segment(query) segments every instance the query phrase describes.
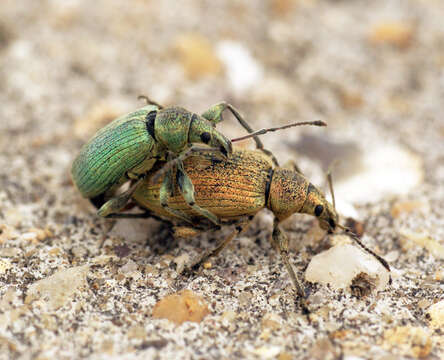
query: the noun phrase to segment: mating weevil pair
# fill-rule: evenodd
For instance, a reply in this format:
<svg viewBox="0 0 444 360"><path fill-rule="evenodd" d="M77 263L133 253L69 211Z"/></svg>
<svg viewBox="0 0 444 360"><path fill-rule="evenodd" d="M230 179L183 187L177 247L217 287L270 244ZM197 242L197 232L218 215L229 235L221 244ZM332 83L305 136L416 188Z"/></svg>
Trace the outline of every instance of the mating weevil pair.
<svg viewBox="0 0 444 360"><path fill-rule="evenodd" d="M73 165L73 178L84 196L93 198L93 202L108 192L114 197L107 202L101 199L99 214L117 218L154 217L202 231L210 230L221 224L234 224L236 228L231 235L219 243L214 250L206 253L196 265L217 254L234 238L246 229L255 214L265 207L271 210L275 217L272 235L272 241L278 249L295 288L302 301L305 297L305 293L288 258L288 237L278 224L295 213L305 213L317 217L322 228L332 233L338 228L348 230L338 223L338 215L334 207L325 198L321 191L308 181L296 166L291 169L279 167L276 159L271 152L265 150L256 135L281 128L264 129L254 133L236 110L225 102L211 108L201 117L179 108L163 109L155 103L115 121L103 129L86 145ZM228 107L251 134L233 141L253 136L260 151L232 151L231 142L215 130L213 125L221 120L221 112ZM146 143L148 139L152 150L142 154L137 165L124 160L132 153L126 150L139 140ZM221 146L226 150L222 157L213 152L206 151L191 144L202 140L207 130L214 130L210 134L216 141L209 146ZM146 212L139 214L128 214L120 212L130 200ZM121 195L114 195L114 189L128 178L133 180L130 189ZM133 121L142 122L150 138L137 139L137 131ZM128 137L124 131L124 140L119 139L120 134L117 130L123 124L135 131ZM373 255L389 270L388 263L368 249L353 236L360 246ZM156 124L175 129L170 138L164 128L156 128ZM95 180L99 183L95 192L86 191ZM114 169L114 176L108 179L107 166ZM192 124L197 120L201 126L196 129ZM80 176L84 166L86 175ZM157 147L157 142L162 138L163 142ZM112 144L103 144L107 138ZM313 125L326 125L314 121ZM174 153L175 157L168 156L170 151ZM174 140L182 137L181 143ZM174 127L175 117L179 119ZM195 148L200 154L193 154ZM191 127L193 135L188 135ZM93 161L92 165L83 162Z"/></svg>

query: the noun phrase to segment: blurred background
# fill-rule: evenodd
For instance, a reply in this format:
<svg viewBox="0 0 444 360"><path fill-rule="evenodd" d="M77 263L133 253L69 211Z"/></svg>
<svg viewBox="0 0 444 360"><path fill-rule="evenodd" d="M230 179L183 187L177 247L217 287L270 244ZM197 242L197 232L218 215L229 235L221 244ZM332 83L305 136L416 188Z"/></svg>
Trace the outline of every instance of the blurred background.
<svg viewBox="0 0 444 360"><path fill-rule="evenodd" d="M308 175L317 168L312 162L304 164L305 155L317 159L324 171L334 158L341 159L338 180L385 158L387 153L373 159L360 158L365 151L375 150L382 144L394 145L387 152L406 161L409 174L401 177L413 185L419 183L418 164L395 146L403 143L419 154L429 152L429 139L442 140L444 128L440 109L444 95L444 35L441 24L444 6L440 1L344 1L297 0L237 1L119 1L89 2L71 0L67 1L3 1L0 10L0 82L2 150L15 158L22 153L25 163L7 165L11 177L22 178L20 167L39 168L34 173L38 178L47 161L55 162L58 169L66 169L81 145L99 128L114 118L144 105L136 96L144 94L164 105L179 105L196 112L202 112L212 104L225 100L238 107L255 129L300 120L324 120L330 126L326 129L297 129L266 135L263 140L281 159L298 158ZM233 138L243 132L228 113L220 129ZM372 200L357 189L347 200ZM437 165L434 160L429 169L434 173ZM433 148L434 158L443 152ZM300 133L312 134L301 140Z"/></svg>
<svg viewBox="0 0 444 360"><path fill-rule="evenodd" d="M73 188L69 173L71 163L81 147L96 131L114 118L144 105L137 97L143 94L164 105L179 105L199 114L222 99L236 106L255 129L297 121L322 120L328 123L328 128L298 128L265 135L262 139L281 161L295 159L303 171L316 184L324 184L325 172L334 160L340 160L333 171L339 211L366 224L368 233L381 253L390 253L397 267L415 269L423 274L435 274L444 258L442 215L444 211L444 29L444 2L440 0L354 0L265 0L261 1L163 0L98 0L30 1L2 0L0 6L0 224L0 246L18 248L11 258L23 266L15 270L17 277L2 283L21 286L76 258L73 246L89 247L83 260L95 249L104 223L95 217L94 210ZM22 253L34 249L46 260L48 247L58 247L66 256L54 257L49 268L31 261L23 264ZM245 132L228 113L219 129L230 137L241 136ZM51 239L30 244L29 237L21 236L34 228L50 229ZM130 234L145 240L147 227ZM428 246L433 249L436 262L430 260ZM294 233L291 237L299 241L302 235ZM409 299L414 308L419 300Z"/></svg>

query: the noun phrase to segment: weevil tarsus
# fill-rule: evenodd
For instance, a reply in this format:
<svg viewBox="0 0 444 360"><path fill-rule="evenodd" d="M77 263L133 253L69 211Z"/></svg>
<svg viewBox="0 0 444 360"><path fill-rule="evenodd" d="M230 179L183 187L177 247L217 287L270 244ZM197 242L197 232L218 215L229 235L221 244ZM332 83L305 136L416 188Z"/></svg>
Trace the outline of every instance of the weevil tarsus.
<svg viewBox="0 0 444 360"><path fill-rule="evenodd" d="M139 100L143 100L145 101L147 105L154 105L158 107L159 109L163 109L165 107L158 103L152 100L152 99L145 95L140 95L136 98Z"/></svg>

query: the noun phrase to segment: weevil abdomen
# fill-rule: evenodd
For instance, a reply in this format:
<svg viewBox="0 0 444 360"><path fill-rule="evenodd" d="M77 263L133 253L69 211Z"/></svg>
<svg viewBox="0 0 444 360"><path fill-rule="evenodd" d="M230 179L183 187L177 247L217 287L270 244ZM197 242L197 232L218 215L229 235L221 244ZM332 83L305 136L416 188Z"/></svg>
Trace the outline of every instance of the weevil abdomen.
<svg viewBox="0 0 444 360"><path fill-rule="evenodd" d="M84 145L76 159L74 160L71 171L74 182L83 196L87 198L93 198L105 192L115 185L118 185L129 169L137 168L145 159L149 155L154 153L153 148L157 145L147 129L146 115L149 113L158 109L156 106L148 105L132 113L120 117L112 122L96 133L96 134L89 142Z"/></svg>
<svg viewBox="0 0 444 360"><path fill-rule="evenodd" d="M235 151L230 158L221 161L209 155L203 156L192 156L184 161L184 168L194 185L196 203L221 218L228 219L234 219L255 214L266 206L266 196L272 172L272 161L260 151ZM141 206L161 216L171 217L160 205L159 198L159 192L161 181L154 183L151 178L147 178L134 194L133 199ZM168 199L168 206L194 217L198 215L185 202L176 185L173 196Z"/></svg>

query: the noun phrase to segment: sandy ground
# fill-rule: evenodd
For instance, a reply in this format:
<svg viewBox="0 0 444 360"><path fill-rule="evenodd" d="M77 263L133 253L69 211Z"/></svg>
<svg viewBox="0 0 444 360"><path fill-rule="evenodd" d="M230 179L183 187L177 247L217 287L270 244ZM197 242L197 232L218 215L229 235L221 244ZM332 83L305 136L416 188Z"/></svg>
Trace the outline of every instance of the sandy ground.
<svg viewBox="0 0 444 360"><path fill-rule="evenodd" d="M444 90L444 1L370 1L271 0L267 1L94 1L15 1L3 0L0 11L0 359L109 359L234 358L303 359L388 359L411 358L442 359L444 355L444 122L443 118ZM263 140L282 162L292 157L315 184L323 184L325 167L335 158L341 158L335 177L339 212L357 219L365 228L363 241L392 265L393 285L364 297L354 296L348 289L338 290L319 284L306 284L311 313L307 318L296 305L289 278L279 258L269 242L272 214L265 211L257 216L250 230L214 260L211 268L187 277L179 276L176 270L213 244L223 233L172 244L156 220L106 220L96 217L94 209L74 188L68 171L82 144L99 128L117 116L140 107L139 94L146 94L163 104L179 104L198 113L224 99L238 107L255 128L278 125L289 121L321 119L329 123L327 129L299 129L263 136ZM284 224L291 241L291 259L301 277L313 256L331 246L331 240L320 234L312 217L296 215ZM161 299L184 288L202 296L211 313L199 321L180 324L152 317L153 306ZM244 134L233 118L229 115L219 129L230 137Z"/></svg>

